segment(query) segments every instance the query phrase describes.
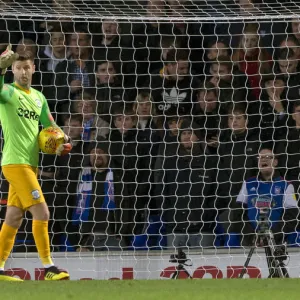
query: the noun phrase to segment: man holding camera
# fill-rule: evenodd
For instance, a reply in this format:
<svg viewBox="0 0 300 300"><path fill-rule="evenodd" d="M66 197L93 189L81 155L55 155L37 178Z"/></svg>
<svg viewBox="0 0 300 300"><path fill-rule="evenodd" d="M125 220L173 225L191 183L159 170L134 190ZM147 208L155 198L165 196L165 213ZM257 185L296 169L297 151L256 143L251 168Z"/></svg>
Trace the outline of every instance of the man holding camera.
<svg viewBox="0 0 300 300"><path fill-rule="evenodd" d="M260 246L263 246L262 241L262 236L256 233L263 234L265 229L272 231L275 241L277 245L283 245L286 233L295 231L297 224L297 218L299 211L294 190L294 186L281 177L276 169L278 161L271 147L264 147L259 151L258 160L258 167L259 171L258 176L250 178L244 182L236 201L238 206L233 215L236 222L233 226L236 232L241 232L243 236L242 245L247 246L251 246L255 243ZM262 218L266 216L267 221L263 225Z"/></svg>

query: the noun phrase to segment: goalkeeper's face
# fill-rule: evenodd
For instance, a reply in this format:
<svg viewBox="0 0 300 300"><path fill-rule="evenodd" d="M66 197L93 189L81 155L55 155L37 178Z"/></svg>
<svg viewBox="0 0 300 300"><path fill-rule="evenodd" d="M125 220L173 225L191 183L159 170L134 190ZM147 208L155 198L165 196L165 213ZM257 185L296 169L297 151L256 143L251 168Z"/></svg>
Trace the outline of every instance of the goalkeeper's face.
<svg viewBox="0 0 300 300"><path fill-rule="evenodd" d="M19 85L25 88L29 88L31 86L32 76L35 71L35 67L34 63L30 60L27 60L23 61L17 61L13 63L12 67L12 71L14 75L14 81Z"/></svg>

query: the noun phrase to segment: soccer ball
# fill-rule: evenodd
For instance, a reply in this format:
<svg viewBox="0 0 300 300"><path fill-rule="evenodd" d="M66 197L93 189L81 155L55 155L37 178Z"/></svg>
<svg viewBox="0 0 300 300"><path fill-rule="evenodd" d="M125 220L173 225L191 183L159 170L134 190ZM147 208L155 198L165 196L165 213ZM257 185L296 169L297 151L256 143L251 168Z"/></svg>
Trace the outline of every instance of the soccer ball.
<svg viewBox="0 0 300 300"><path fill-rule="evenodd" d="M64 134L59 128L53 127L47 127L42 130L39 134L38 141L41 151L47 154L56 154L57 149L60 145L64 144Z"/></svg>

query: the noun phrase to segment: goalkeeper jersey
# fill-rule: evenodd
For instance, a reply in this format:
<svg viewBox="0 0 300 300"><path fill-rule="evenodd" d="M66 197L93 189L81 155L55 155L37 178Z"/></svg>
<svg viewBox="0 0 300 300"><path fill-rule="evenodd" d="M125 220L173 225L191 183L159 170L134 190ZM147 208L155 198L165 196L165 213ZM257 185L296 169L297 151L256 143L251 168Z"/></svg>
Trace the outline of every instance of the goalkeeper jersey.
<svg viewBox="0 0 300 300"><path fill-rule="evenodd" d="M38 167L39 153L38 139L39 129L39 120L44 127L52 126L56 126L48 107L47 101L42 93L32 88L28 91L23 89L16 84L4 84L4 76L0 76L0 120L4 137L4 147L3 149L1 165L18 164L26 164L34 167Z"/></svg>

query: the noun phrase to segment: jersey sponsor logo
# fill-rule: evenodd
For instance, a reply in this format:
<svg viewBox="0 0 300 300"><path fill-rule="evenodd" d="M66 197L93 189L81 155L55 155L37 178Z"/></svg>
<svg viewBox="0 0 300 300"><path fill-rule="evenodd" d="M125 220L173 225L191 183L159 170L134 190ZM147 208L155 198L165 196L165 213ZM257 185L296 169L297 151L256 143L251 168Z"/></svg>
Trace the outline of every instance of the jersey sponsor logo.
<svg viewBox="0 0 300 300"><path fill-rule="evenodd" d="M27 109L19 108L17 109L17 113L19 117L23 117L27 119L36 120L34 121L39 121L39 116L35 111L31 111Z"/></svg>
<svg viewBox="0 0 300 300"><path fill-rule="evenodd" d="M35 189L37 190L33 190L31 193L34 200L38 200L40 197L40 195L39 190Z"/></svg>
<svg viewBox="0 0 300 300"><path fill-rule="evenodd" d="M251 201L253 206L259 209L264 208L272 208L270 207L274 206L274 202L273 204L272 201L271 197L265 196L260 196L253 198Z"/></svg>

